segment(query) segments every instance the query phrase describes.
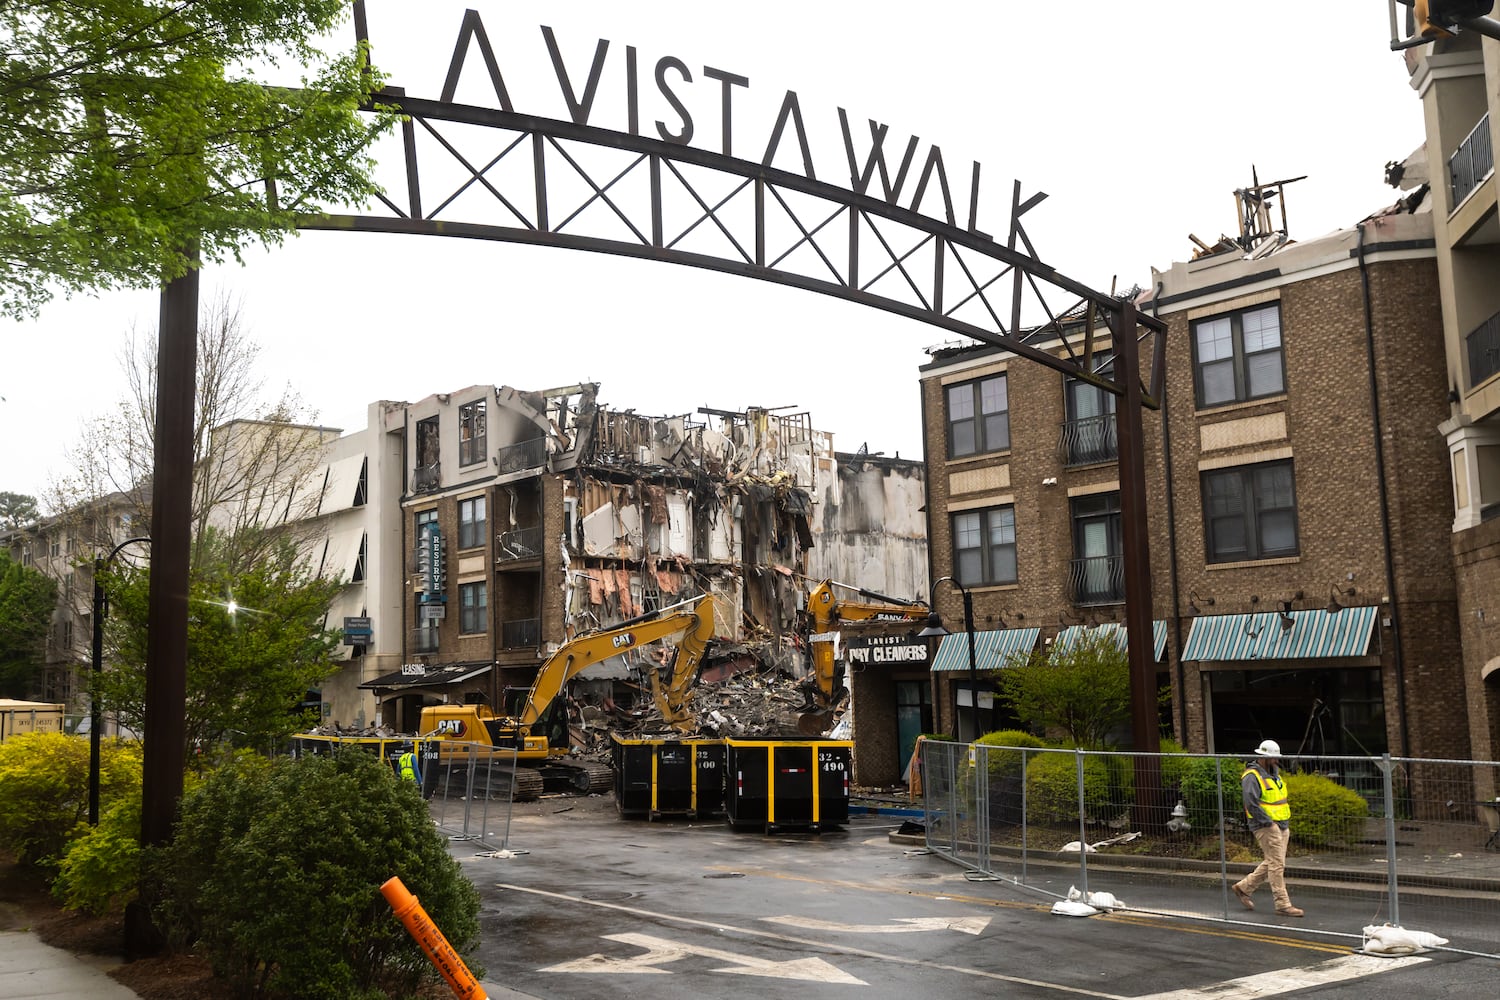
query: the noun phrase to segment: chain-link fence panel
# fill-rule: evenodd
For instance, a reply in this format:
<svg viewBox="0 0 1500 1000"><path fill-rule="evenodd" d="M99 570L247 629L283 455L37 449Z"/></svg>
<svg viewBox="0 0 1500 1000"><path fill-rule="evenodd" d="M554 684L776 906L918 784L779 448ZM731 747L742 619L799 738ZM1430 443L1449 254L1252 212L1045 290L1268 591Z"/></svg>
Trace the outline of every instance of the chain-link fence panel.
<svg viewBox="0 0 1500 1000"><path fill-rule="evenodd" d="M984 878L999 878L1057 901L1127 903L1135 910L1177 917L1235 922L1248 919L1247 906L1233 889L1261 866L1264 852L1247 823L1243 787L1247 764L1237 757L1185 753L1151 754L958 744L925 742L922 761L928 848ZM1291 813L1284 872L1290 907L1338 900L1339 912L1361 914L1357 926L1311 930L1294 922L1287 929L1364 940L1366 927L1388 924L1422 928L1447 939L1450 949L1500 957L1500 801L1495 798L1500 768L1496 763L1360 757L1301 757L1282 761ZM1254 906L1273 912L1279 903L1269 890L1249 895Z"/></svg>
<svg viewBox="0 0 1500 1000"><path fill-rule="evenodd" d="M435 823L454 842L471 842L486 851L508 851L513 806L518 785L524 782L541 781L534 771L518 770L515 749L448 739L421 740L421 777L423 792Z"/></svg>

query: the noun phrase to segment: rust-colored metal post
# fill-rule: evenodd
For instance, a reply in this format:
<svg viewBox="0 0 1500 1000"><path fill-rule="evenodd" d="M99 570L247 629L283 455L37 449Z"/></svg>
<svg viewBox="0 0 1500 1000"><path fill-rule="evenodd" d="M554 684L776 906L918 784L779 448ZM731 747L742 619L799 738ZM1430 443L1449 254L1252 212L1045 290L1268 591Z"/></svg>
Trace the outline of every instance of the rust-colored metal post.
<svg viewBox="0 0 1500 1000"><path fill-rule="evenodd" d="M1155 755L1160 747L1156 692L1151 578L1146 494L1142 390L1140 381L1137 314L1133 302L1124 301L1111 311L1111 330L1115 361L1115 377L1125 388L1117 408L1126 627L1131 684L1131 714L1136 782L1136 824L1142 829L1156 829L1165 824L1159 760Z"/></svg>
<svg viewBox="0 0 1500 1000"><path fill-rule="evenodd" d="M149 593L142 788L141 843L149 847L170 842L182 791L186 756L185 717L188 608L199 273L196 268L164 286L161 296L157 373L151 535L153 541ZM138 904L126 917L126 952L133 957L154 953L162 946L143 907Z"/></svg>

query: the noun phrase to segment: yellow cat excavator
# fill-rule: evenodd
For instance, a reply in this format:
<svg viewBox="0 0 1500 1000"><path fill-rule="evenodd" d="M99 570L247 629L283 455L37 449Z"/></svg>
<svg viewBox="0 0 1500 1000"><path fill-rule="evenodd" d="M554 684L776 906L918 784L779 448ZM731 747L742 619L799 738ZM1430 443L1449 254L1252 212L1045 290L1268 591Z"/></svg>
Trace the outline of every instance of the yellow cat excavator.
<svg viewBox="0 0 1500 1000"><path fill-rule="evenodd" d="M515 749L518 766L537 770L545 786L570 788L580 792L601 791L612 786L612 770L607 764L571 760L566 742L554 746L544 733L534 732L568 682L585 668L655 641L680 637L670 678L664 685L655 666L650 672L654 700L667 723L678 728L691 728L691 715L685 704L707 646L714 634L713 600L709 594L607 627L583 633L563 643L542 665L516 716L495 716L486 705L448 704L423 707L420 726L422 735ZM526 797L536 783L519 775L518 797Z"/></svg>
<svg viewBox="0 0 1500 1000"><path fill-rule="evenodd" d="M803 636L812 661L812 671L804 690L809 700L799 721L799 729L808 734L821 733L826 729L842 692L835 670L835 644L839 637L839 624L854 622L915 622L924 620L930 610L925 602L903 600L831 580L824 580L809 590L804 618ZM869 602L840 599L835 589L853 593Z"/></svg>

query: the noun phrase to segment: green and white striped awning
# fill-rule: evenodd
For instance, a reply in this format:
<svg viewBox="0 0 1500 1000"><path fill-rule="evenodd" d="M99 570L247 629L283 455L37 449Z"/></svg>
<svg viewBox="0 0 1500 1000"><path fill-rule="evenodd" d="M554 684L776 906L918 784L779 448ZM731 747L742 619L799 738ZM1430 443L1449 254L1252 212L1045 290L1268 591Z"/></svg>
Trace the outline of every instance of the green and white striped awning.
<svg viewBox="0 0 1500 1000"><path fill-rule="evenodd" d="M1333 614L1323 610L1289 611L1292 626L1285 629L1279 612L1209 616L1194 618L1181 658L1185 661L1223 661L1361 657L1367 655L1379 608L1374 606L1348 608Z"/></svg>
<svg viewBox="0 0 1500 1000"><path fill-rule="evenodd" d="M1040 632L1040 628L1019 628L975 632L975 668L984 672L1005 667L1012 656L1025 656L1035 648ZM935 672L943 671L966 672L970 669L968 633L955 633L943 636L931 668Z"/></svg>
<svg viewBox="0 0 1500 1000"><path fill-rule="evenodd" d="M1096 626L1071 626L1063 629L1054 640L1053 647L1054 651L1067 651L1085 635L1090 633L1112 637L1120 649L1128 649L1128 636L1125 626L1120 623L1109 622ZM1153 640L1155 661L1159 662L1165 659L1167 636L1165 620L1154 620L1153 625Z"/></svg>

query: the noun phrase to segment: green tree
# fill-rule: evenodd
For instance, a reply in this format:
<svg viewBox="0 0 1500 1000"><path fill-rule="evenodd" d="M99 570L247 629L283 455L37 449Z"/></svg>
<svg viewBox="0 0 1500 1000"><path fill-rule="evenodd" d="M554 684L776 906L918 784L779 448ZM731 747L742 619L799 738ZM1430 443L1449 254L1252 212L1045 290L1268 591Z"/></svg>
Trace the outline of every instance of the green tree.
<svg viewBox="0 0 1500 1000"><path fill-rule="evenodd" d="M307 727L309 720L292 710L307 692L336 670L333 654L339 644L337 633L324 630L324 619L341 582L313 577L298 561L295 545L285 540L248 568L232 569L226 560L207 557L196 567L190 583L185 734L190 746L227 741L240 746L265 747L278 738ZM144 723L146 672L146 630L150 571L122 565L108 573L105 586L112 602L106 631L114 666L96 681L102 707L128 726L139 727Z"/></svg>
<svg viewBox="0 0 1500 1000"><path fill-rule="evenodd" d="M30 496L8 491L0 491L0 528L15 530L37 520L39 514L36 499Z"/></svg>
<svg viewBox="0 0 1500 1000"><path fill-rule="evenodd" d="M348 0L188 0L167 4L144 0L11 0L0 6L0 264L0 313L18 317L34 315L57 287L66 292L156 285L184 275L198 261L236 260L247 242L279 243L304 215L330 204L363 204L375 191L367 149L375 133L389 124L389 118L364 119L357 110L380 80L367 70L362 52L331 54L318 47L348 16ZM284 65L300 73L300 87L269 86L248 76L279 72Z"/></svg>
<svg viewBox="0 0 1500 1000"><path fill-rule="evenodd" d="M15 562L5 551L0 551L0 695L13 698L26 698L32 694L34 683L43 662L45 641L57 599L57 583L34 568Z"/></svg>
<svg viewBox="0 0 1500 1000"><path fill-rule="evenodd" d="M1002 697L1009 702L1025 726L1062 730L1075 747L1104 748L1109 735L1130 716L1130 674L1127 654L1110 636L1090 632L1065 651L1036 652L1016 660L997 674Z"/></svg>

